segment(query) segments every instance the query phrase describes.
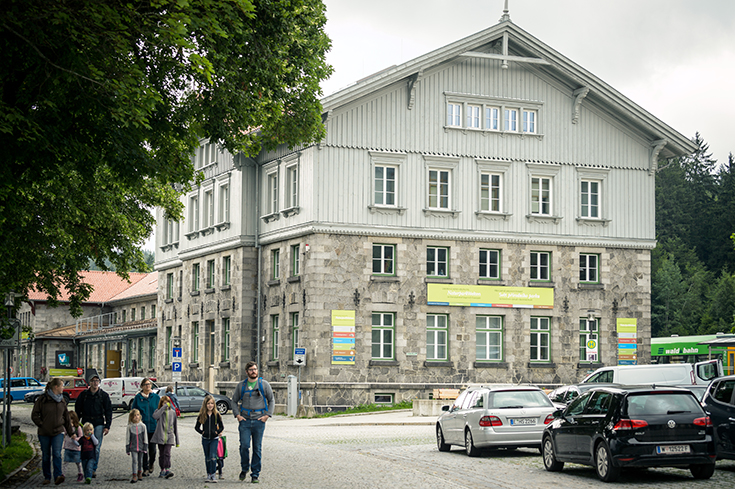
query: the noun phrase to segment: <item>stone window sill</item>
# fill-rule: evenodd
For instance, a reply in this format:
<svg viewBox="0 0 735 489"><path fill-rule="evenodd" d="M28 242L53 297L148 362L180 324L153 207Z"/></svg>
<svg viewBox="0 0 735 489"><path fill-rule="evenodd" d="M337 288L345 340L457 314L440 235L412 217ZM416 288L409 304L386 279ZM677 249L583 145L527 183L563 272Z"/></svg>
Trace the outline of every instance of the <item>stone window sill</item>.
<svg viewBox="0 0 735 489"><path fill-rule="evenodd" d="M498 368L507 369L509 365L505 362L491 362L489 361L485 362L481 362L475 361L474 363L474 367L477 368Z"/></svg>

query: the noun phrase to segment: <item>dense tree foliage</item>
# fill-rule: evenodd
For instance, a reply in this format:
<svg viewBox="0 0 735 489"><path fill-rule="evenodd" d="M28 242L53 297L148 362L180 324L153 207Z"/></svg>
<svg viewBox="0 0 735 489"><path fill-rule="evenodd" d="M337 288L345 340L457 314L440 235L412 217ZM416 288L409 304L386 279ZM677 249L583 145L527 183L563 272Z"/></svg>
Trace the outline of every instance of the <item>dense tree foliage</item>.
<svg viewBox="0 0 735 489"><path fill-rule="evenodd" d="M332 72L324 58L331 44L323 29L327 19L321 0L22 0L0 1L0 216L0 295L11 290L25 294L30 288L46 292L53 300L62 286L70 290L72 313L79 312L79 305L90 292L77 273L88 268L90 260L103 269L111 267L121 274L146 267L140 246L150 234L155 221L148 209L161 206L170 217L179 218L181 211L177 191L196 178L189 159L202 137L219 143L231 151L251 155L280 143L292 146L318 141L323 137L319 84Z"/></svg>
<svg viewBox="0 0 735 489"><path fill-rule="evenodd" d="M690 157L674 160L663 166L657 175L656 188L656 224L658 244L652 255L652 336L704 334L735 331L735 162L731 153L726 163L718 165L708 152L708 146L698 134L695 139L699 149Z"/></svg>

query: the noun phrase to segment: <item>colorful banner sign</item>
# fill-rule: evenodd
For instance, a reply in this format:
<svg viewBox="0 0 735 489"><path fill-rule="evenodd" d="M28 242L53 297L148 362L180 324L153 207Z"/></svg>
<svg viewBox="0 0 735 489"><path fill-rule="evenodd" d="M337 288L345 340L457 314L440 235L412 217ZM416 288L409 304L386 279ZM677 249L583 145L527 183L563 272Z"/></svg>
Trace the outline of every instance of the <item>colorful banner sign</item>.
<svg viewBox="0 0 735 489"><path fill-rule="evenodd" d="M618 365L637 365L637 319L633 318L617 318L616 329L618 337Z"/></svg>
<svg viewBox="0 0 735 489"><path fill-rule="evenodd" d="M531 308L552 309L554 305L554 288L537 287L518 287L471 285L439 284L427 284L427 305L491 307L516 308Z"/></svg>
<svg viewBox="0 0 735 489"><path fill-rule="evenodd" d="M354 365L356 353L355 346L355 310L332 310L331 318L332 326L332 364L349 365Z"/></svg>

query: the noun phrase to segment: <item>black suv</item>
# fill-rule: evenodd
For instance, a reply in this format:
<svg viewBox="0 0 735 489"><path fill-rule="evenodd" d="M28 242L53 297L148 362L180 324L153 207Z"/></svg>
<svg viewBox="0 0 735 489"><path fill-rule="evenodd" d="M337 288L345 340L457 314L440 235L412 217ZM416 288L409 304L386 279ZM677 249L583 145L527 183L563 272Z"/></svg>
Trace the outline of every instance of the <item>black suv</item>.
<svg viewBox="0 0 735 489"><path fill-rule="evenodd" d="M605 482L617 480L623 467L675 467L688 468L696 479L708 479L714 474L716 458L712 423L691 391L679 388L647 386L601 387L584 393L565 408L554 413L554 419L545 429L542 440L543 461L547 471L561 471L565 462L595 466L598 477Z"/></svg>
<svg viewBox="0 0 735 489"><path fill-rule="evenodd" d="M710 385L702 401L702 405L711 419L713 424L716 447L718 458L725 459L735 459L735 375L715 379Z"/></svg>

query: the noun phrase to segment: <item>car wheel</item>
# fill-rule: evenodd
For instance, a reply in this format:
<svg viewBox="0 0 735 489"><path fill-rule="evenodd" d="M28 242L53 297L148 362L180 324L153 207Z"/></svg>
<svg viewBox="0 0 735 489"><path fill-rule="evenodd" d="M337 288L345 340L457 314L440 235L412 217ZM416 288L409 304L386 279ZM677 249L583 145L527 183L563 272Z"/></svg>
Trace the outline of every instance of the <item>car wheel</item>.
<svg viewBox="0 0 735 489"><path fill-rule="evenodd" d="M707 479L711 478L714 473L715 469L715 464L696 464L689 467L692 474L695 479Z"/></svg>
<svg viewBox="0 0 735 489"><path fill-rule="evenodd" d="M470 430L466 428L465 433L465 448L466 454L470 457L475 457L479 455L479 449L474 446L473 438Z"/></svg>
<svg viewBox="0 0 735 489"><path fill-rule="evenodd" d="M620 468L613 466L612 459L608 448L605 443L600 442L595 449L595 468L599 479L604 482L614 482L620 477Z"/></svg>
<svg viewBox="0 0 735 489"><path fill-rule="evenodd" d="M450 445L445 443L445 440L441 428L437 423L436 430L436 435L437 447L440 452L446 452L450 451L451 447Z"/></svg>
<svg viewBox="0 0 735 489"><path fill-rule="evenodd" d="M553 445L551 437L547 436L544 440L542 444L541 451L545 469L551 472L561 471L564 466L564 462L560 462L556 460L554 453Z"/></svg>
<svg viewBox="0 0 735 489"><path fill-rule="evenodd" d="M216 402L216 408L220 415L225 415L229 409L227 403L224 401L220 401Z"/></svg>

